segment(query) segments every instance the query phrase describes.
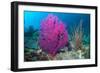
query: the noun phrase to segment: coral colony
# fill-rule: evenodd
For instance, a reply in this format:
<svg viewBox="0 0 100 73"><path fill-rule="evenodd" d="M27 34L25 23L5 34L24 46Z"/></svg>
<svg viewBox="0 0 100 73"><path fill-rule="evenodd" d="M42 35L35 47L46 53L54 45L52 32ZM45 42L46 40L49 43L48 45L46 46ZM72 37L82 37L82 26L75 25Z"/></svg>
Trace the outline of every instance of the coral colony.
<svg viewBox="0 0 100 73"><path fill-rule="evenodd" d="M64 48L64 46L68 44L68 34L66 30L63 22L59 20L56 16L49 14L51 15L46 16L48 17L42 21L40 31L41 29L40 33L40 37L39 41L40 47L42 50L46 52L52 56L55 56L56 55L58 50L62 48Z"/></svg>
<svg viewBox="0 0 100 73"><path fill-rule="evenodd" d="M78 25L73 25L75 26L68 25L72 27L72 31L70 28L69 31L68 30L66 27L68 24L65 23L60 20L61 19L56 16L57 15L52 14L48 14L44 19L41 19L40 26L40 28L38 29L36 29L31 26L29 28L27 31L24 31L24 61L38 61L55 60L62 60L79 59L89 59L90 57L90 49L89 44L90 46L89 38L90 40L89 36L89 32L88 35L85 34L83 30L84 30L83 27L83 20L80 20ZM70 35L68 32L71 31Z"/></svg>

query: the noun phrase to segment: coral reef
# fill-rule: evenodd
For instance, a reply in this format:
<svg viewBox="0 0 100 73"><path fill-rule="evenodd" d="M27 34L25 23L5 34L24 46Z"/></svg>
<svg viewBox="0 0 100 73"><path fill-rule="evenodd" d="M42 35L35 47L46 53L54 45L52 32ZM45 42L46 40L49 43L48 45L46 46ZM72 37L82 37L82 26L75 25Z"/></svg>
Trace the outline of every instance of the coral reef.
<svg viewBox="0 0 100 73"><path fill-rule="evenodd" d="M64 60L81 59L89 59L90 57L90 34L86 35L84 32L85 29L83 27L83 20L81 20L80 19L79 24L78 24L71 26L73 25L69 26L72 28L66 28L64 23L59 19L58 18L57 16L50 14L44 19L43 19L40 25L40 29L36 30L36 29L33 28L35 27L30 26L28 30L24 32L24 61L40 61L57 60Z"/></svg>

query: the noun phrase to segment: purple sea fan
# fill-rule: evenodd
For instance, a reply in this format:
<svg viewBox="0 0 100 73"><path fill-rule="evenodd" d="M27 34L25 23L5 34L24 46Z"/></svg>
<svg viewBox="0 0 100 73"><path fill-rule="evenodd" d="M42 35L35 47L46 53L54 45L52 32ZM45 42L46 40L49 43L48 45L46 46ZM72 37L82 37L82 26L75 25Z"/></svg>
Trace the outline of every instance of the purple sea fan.
<svg viewBox="0 0 100 73"><path fill-rule="evenodd" d="M45 52L52 56L52 57L56 55L58 50L62 48L66 45L67 45L68 41L68 35L67 30L66 30L63 22L59 20L58 21L58 17L51 14L49 14L46 19L44 19L41 23L40 33L39 42L40 48Z"/></svg>

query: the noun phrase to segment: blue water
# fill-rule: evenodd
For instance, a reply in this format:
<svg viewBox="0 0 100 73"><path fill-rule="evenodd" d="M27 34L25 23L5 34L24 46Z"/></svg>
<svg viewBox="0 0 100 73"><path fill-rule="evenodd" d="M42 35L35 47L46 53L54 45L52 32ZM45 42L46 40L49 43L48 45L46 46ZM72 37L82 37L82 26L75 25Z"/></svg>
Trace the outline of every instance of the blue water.
<svg viewBox="0 0 100 73"><path fill-rule="evenodd" d="M62 21L67 27L67 28L75 25L76 23L78 25L80 22L81 19L83 22L83 28L85 29L84 32L89 34L90 32L90 14L86 14L80 13L81 14L77 13L67 13L53 12L40 12L28 11L24 11L24 31L28 31L26 30L30 27L28 26L31 26L35 29L40 29L40 25L42 20L46 18L48 15L48 14L52 14L58 17L58 19Z"/></svg>

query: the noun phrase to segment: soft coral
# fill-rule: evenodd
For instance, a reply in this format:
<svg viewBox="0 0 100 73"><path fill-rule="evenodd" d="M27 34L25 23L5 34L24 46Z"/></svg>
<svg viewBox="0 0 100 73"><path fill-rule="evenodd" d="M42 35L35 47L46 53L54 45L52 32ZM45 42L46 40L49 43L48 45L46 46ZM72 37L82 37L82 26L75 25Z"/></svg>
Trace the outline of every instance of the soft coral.
<svg viewBox="0 0 100 73"><path fill-rule="evenodd" d="M68 42L68 34L66 28L65 30L65 26L63 22L59 20L58 21L58 17L51 14L47 16L47 18L42 21L40 31L40 35L39 42L40 46L42 49L44 51L52 56L55 56L56 55L58 50L64 47Z"/></svg>

